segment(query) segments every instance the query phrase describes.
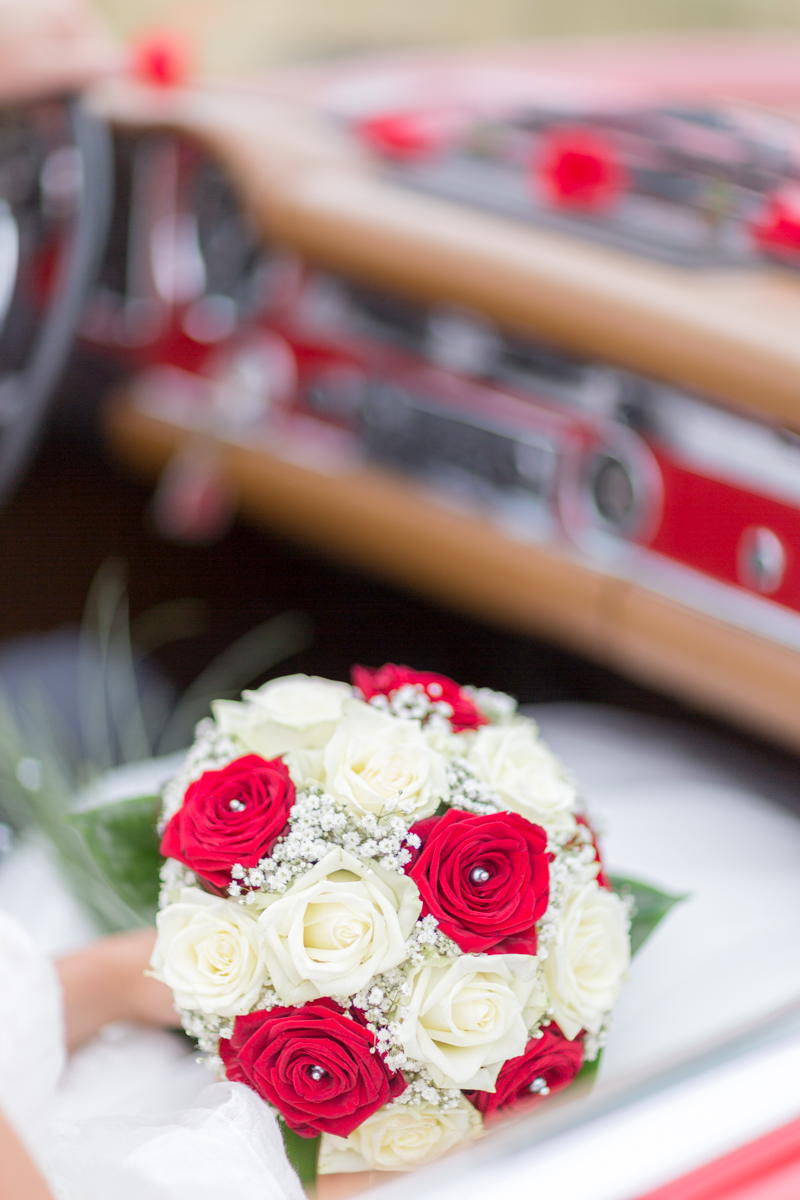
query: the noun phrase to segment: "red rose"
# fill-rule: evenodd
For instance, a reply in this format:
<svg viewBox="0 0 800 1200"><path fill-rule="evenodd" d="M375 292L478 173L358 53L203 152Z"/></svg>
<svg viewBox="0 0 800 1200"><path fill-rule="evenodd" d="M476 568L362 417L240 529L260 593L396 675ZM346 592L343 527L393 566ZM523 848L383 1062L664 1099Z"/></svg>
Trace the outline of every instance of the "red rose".
<svg viewBox="0 0 800 1200"><path fill-rule="evenodd" d="M323 997L297 1008L278 1007L237 1017L232 1037L220 1041L220 1052L229 1080L247 1084L282 1113L288 1126L305 1138L324 1132L347 1138L366 1118L406 1090L403 1075L390 1071L378 1053L374 1052L375 1039L358 1014L350 1018L334 1001Z"/></svg>
<svg viewBox="0 0 800 1200"><path fill-rule="evenodd" d="M269 854L275 842L287 825L290 811L295 801L295 787L281 758L267 761L256 755L246 755L219 770L207 771L187 788L182 807L169 821L161 841L161 853L182 862L216 889L224 891L231 882L231 867L236 863L251 868Z"/></svg>
<svg viewBox="0 0 800 1200"><path fill-rule="evenodd" d="M472 1091L465 1093L470 1102L489 1120L496 1114L526 1111L541 1104L548 1096L568 1086L580 1071L583 1060L583 1043L579 1040L568 1041L554 1023L542 1029L542 1037L530 1041L522 1055L507 1061L499 1072L494 1093L483 1091Z"/></svg>
<svg viewBox="0 0 800 1200"><path fill-rule="evenodd" d="M594 847L597 861L600 866L600 870L597 876L598 885L608 890L613 890L611 882L604 870L603 863L596 832L588 820L582 814L576 814L576 822L589 830L593 847Z"/></svg>
<svg viewBox="0 0 800 1200"><path fill-rule="evenodd" d="M429 672L417 672L406 666L387 664L376 670L354 665L351 672L352 684L360 691L366 701L377 695L390 696L404 685L419 685L433 702L444 701L453 709L450 721L453 730L457 732L467 729L473 729L488 723L486 719L474 703L455 682L445 676Z"/></svg>
<svg viewBox="0 0 800 1200"><path fill-rule="evenodd" d="M435 916L443 932L455 941L464 952L515 953L536 954L535 924L543 915L549 902L549 860L546 831L515 813L476 815L452 808L443 817L424 819L410 829L425 843L404 870L417 884L423 903L423 913Z"/></svg>

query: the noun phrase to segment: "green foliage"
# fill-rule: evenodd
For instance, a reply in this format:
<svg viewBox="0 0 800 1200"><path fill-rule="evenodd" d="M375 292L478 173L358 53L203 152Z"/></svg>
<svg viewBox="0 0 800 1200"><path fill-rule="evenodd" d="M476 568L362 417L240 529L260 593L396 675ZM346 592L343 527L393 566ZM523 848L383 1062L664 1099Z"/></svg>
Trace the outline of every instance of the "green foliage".
<svg viewBox="0 0 800 1200"><path fill-rule="evenodd" d="M76 664L78 683L75 709L81 736L77 739L44 689L34 679L21 698L7 695L0 680L0 821L11 825L19 836L39 838L50 849L68 884L105 931L133 929L154 919L160 860L154 826L155 800L150 796L89 810L80 807L88 789L93 792L110 768L182 749L192 742L194 723L208 713L211 699L237 696L242 688L309 643L312 633L308 618L299 613L285 613L264 622L235 641L202 672L169 713L166 700L153 689L140 689L139 665L150 651L179 638L195 636L204 629L205 615L201 602L185 599L157 606L130 622L123 562L111 559L101 566L88 595Z"/></svg>
<svg viewBox="0 0 800 1200"><path fill-rule="evenodd" d="M153 923L157 909L159 889L159 871L163 860L159 850L159 840L156 830L159 800L155 795L121 800L70 813L67 820L79 830L97 865L105 878L124 902L146 922Z"/></svg>
<svg viewBox="0 0 800 1200"><path fill-rule="evenodd" d="M42 706L31 701L28 711L30 721L26 728L0 689L0 801L2 816L30 837L43 841L75 894L91 912L103 930L110 932L141 927L142 920L110 885L78 829L66 819L73 793L92 779L88 771L77 783L78 775L62 750Z"/></svg>
<svg viewBox="0 0 800 1200"><path fill-rule="evenodd" d="M614 875L610 877L613 888L621 896L632 896L635 906L632 916L630 937L632 955L637 952L674 905L688 898L687 894L681 895L672 895L636 880Z"/></svg>
<svg viewBox="0 0 800 1200"><path fill-rule="evenodd" d="M288 1127L282 1117L278 1114L278 1120L284 1140L285 1149L290 1162L297 1172L303 1185L307 1189L315 1185L317 1176L317 1164L320 1141L320 1137L306 1138L299 1135Z"/></svg>

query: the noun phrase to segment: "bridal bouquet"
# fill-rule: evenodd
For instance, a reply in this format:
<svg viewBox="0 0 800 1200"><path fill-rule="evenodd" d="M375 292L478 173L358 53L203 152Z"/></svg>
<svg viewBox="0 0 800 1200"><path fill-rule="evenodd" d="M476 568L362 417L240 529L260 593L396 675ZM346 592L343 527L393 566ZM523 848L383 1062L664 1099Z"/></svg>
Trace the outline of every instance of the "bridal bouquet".
<svg viewBox="0 0 800 1200"><path fill-rule="evenodd" d="M505 694L459 686L443 676L387 665L378 670L355 667L352 685L299 675L273 680L239 701L217 701L201 725L183 768L163 791L161 822L162 885L152 972L172 988L185 1027L221 1072L255 1090L300 1139L315 1139L319 1173L411 1169L477 1137L497 1117L535 1107L572 1082L585 1063L596 1059L630 962L631 896L617 894L603 870L594 835L573 783L531 722Z"/></svg>

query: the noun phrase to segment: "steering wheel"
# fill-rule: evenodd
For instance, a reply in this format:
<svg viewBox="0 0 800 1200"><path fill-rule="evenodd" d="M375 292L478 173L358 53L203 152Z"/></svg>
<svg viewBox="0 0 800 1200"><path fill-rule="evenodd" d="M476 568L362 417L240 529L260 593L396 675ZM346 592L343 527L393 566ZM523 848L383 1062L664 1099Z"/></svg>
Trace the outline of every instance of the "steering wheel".
<svg viewBox="0 0 800 1200"><path fill-rule="evenodd" d="M87 289L97 269L105 245L113 197L113 148L109 130L88 112L78 99L48 99L0 108L0 506L8 496L32 459L54 390L68 358L85 303Z"/></svg>

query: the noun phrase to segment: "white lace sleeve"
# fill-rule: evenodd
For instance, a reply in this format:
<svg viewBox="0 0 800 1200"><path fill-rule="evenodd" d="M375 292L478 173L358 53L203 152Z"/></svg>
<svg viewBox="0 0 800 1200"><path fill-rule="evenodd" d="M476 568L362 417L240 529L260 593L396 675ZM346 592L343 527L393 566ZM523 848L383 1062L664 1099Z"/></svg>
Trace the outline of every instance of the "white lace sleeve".
<svg viewBox="0 0 800 1200"><path fill-rule="evenodd" d="M53 1116L56 1086L64 1064L62 1000L60 984L53 964L42 955L16 921L0 911L0 1107L34 1157L39 1159L49 1140Z"/></svg>

